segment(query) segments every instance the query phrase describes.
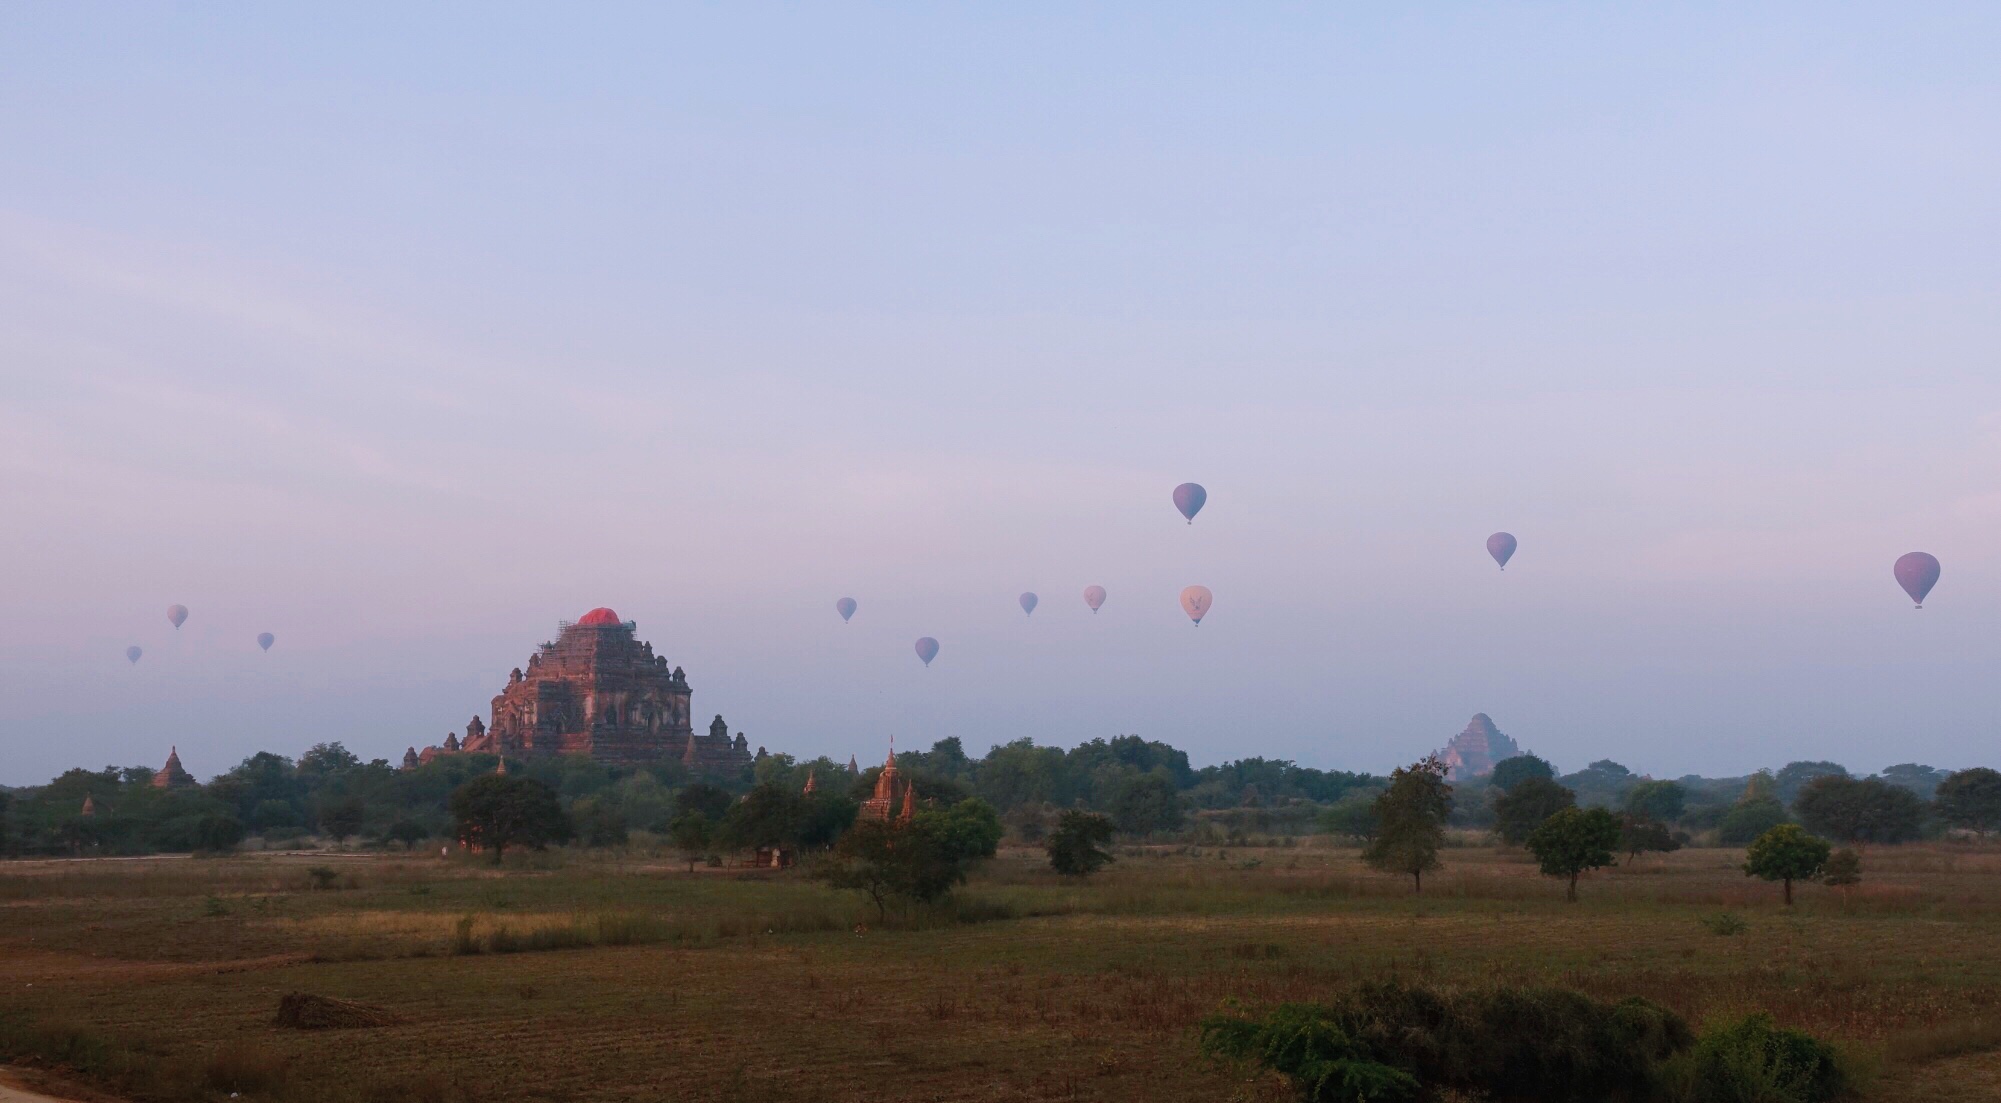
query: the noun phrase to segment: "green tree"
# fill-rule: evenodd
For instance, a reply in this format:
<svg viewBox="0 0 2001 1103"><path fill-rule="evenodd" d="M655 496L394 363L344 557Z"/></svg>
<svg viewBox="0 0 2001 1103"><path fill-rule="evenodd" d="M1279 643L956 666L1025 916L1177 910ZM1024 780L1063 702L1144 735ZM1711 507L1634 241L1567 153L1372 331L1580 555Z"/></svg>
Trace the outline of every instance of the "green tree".
<svg viewBox="0 0 2001 1103"><path fill-rule="evenodd" d="M962 800L944 809L926 809L917 813L914 819L923 822L930 833L951 857L961 862L968 863L994 856L1004 832L1000 819L990 804L976 797Z"/></svg>
<svg viewBox="0 0 2001 1103"><path fill-rule="evenodd" d="M1104 816L1075 809L1064 812L1045 844L1051 866L1060 874L1079 877L1086 876L1113 860L1112 855L1102 847L1111 840L1115 829L1112 821Z"/></svg>
<svg viewBox="0 0 2001 1103"><path fill-rule="evenodd" d="M714 785L703 782L694 782L683 787L676 793L674 805L677 815L692 812L702 815L712 824L720 822L735 799L730 793Z"/></svg>
<svg viewBox="0 0 2001 1103"><path fill-rule="evenodd" d="M1147 773L1128 777L1119 787L1108 809L1120 830L1133 834L1147 834L1157 831L1173 830L1181 825L1183 814L1180 796L1171 781L1162 775Z"/></svg>
<svg viewBox="0 0 2001 1103"><path fill-rule="evenodd" d="M1641 854L1649 852L1669 853L1681 849L1682 843L1666 825L1629 812L1620 817L1621 829L1619 844L1620 851L1628 855L1628 861L1636 860Z"/></svg>
<svg viewBox="0 0 2001 1103"><path fill-rule="evenodd" d="M1025 803L1051 802L1065 804L1070 803L1074 786L1069 779L1063 750L1051 747L1037 747L1030 738L1025 737L991 749L975 773L975 787L978 794L999 810L1005 812Z"/></svg>
<svg viewBox="0 0 2001 1103"><path fill-rule="evenodd" d="M245 835L244 825L235 817L225 812L206 815L199 818L194 825L193 849L196 853L223 854L235 849Z"/></svg>
<svg viewBox="0 0 2001 1103"><path fill-rule="evenodd" d="M689 872L693 873L696 863L706 856L712 843L713 826L710 820L698 811L689 810L678 813L668 825L668 832L671 842L682 854L688 863Z"/></svg>
<svg viewBox="0 0 2001 1103"><path fill-rule="evenodd" d="M1558 812L1576 806L1576 794L1557 782L1544 778L1529 777L1519 782L1511 789L1500 794L1494 801L1496 831L1505 843L1516 846L1523 845L1531 834L1547 819Z"/></svg>
<svg viewBox="0 0 2001 1103"><path fill-rule="evenodd" d="M259 802L252 811L248 825L261 833L269 833L275 830L295 829L301 826L301 817L297 809L288 801L276 799L268 799Z"/></svg>
<svg viewBox="0 0 2001 1103"><path fill-rule="evenodd" d="M1902 763L1883 768L1879 776L1886 782L1910 790L1922 800L1934 800L1938 786L1950 775L1947 771L1916 763Z"/></svg>
<svg viewBox="0 0 2001 1103"><path fill-rule="evenodd" d="M1767 796L1752 796L1741 800L1725 813L1718 825L1718 840L1725 845L1746 845L1774 827L1789 821L1784 807L1777 799Z"/></svg>
<svg viewBox="0 0 2001 1103"><path fill-rule="evenodd" d="M842 836L831 858L817 867L816 876L836 888L860 891L877 907L879 919L886 919L888 902L901 899L921 903L936 902L966 878L965 864L934 832L933 825L916 816L909 824L871 820L861 821Z"/></svg>
<svg viewBox="0 0 2001 1103"><path fill-rule="evenodd" d="M1766 880L1783 882L1784 903L1789 907L1793 901L1792 887L1795 880L1810 880L1820 875L1830 856L1830 844L1795 824L1781 824L1770 829L1753 842L1746 852L1745 874Z"/></svg>
<svg viewBox="0 0 2001 1103"><path fill-rule="evenodd" d="M1990 831L2001 830L2001 772L1984 766L1954 772L1940 783L1935 794L1935 806L1940 818L1949 826L1973 831L1984 839Z"/></svg>
<svg viewBox="0 0 2001 1103"><path fill-rule="evenodd" d="M1504 792L1525 780L1536 778L1553 781L1556 776L1555 768L1546 760L1533 754L1521 754L1499 761L1487 779L1494 790Z"/></svg>
<svg viewBox="0 0 2001 1103"><path fill-rule="evenodd" d="M317 744L300 756L297 769L300 774L313 775L323 778L360 767L362 761L337 741Z"/></svg>
<svg viewBox="0 0 2001 1103"><path fill-rule="evenodd" d="M578 839L587 847L596 848L622 847L628 842L629 834L626 819L620 811L601 799L593 797L576 801L572 806L570 815Z"/></svg>
<svg viewBox="0 0 2001 1103"><path fill-rule="evenodd" d="M1321 829L1331 835L1342 836L1366 842L1373 839L1378 832L1379 826L1375 806L1380 790L1355 790L1347 793L1321 814L1319 821Z"/></svg>
<svg viewBox="0 0 2001 1103"><path fill-rule="evenodd" d="M1379 826L1377 836L1363 849L1362 858L1372 867L1382 872L1413 876L1415 892L1421 892L1422 874L1440 867L1438 852L1443 843L1445 822L1450 813L1452 787L1445 782L1446 766L1435 754L1393 772L1388 789L1376 800L1375 809Z"/></svg>
<svg viewBox="0 0 2001 1103"><path fill-rule="evenodd" d="M1781 803L1791 806L1804 788L1814 779L1825 776L1849 777L1849 771L1839 764L1829 761L1794 761L1781 768L1774 777L1775 795Z"/></svg>
<svg viewBox="0 0 2001 1103"><path fill-rule="evenodd" d="M741 799L730 805L719 823L715 839L724 849L745 850L765 848L794 849L800 846L809 815L808 799L789 785L766 784L755 787Z"/></svg>
<svg viewBox="0 0 2001 1103"><path fill-rule="evenodd" d="M415 845L429 838L432 832L422 824L411 818L400 818L390 824L385 833L386 840L402 843L406 850L414 850Z"/></svg>
<svg viewBox="0 0 2001 1103"><path fill-rule="evenodd" d="M453 792L448 803L459 838L469 846L490 851L496 865L501 862L505 849L512 847L538 849L567 840L571 829L553 789L539 780L511 775L485 774L466 783Z"/></svg>
<svg viewBox="0 0 2001 1103"><path fill-rule="evenodd" d="M1623 809L1644 819L1670 825L1680 819L1685 809L1687 796L1685 788L1677 782L1666 780L1641 781L1626 791L1623 800Z"/></svg>
<svg viewBox="0 0 2001 1103"><path fill-rule="evenodd" d="M1567 901L1577 900L1577 882L1583 872L1611 865L1615 860L1614 849L1620 844L1620 821L1604 808L1578 809L1573 807L1559 810L1550 816L1530 834L1525 843L1537 858L1542 873L1548 876L1568 878Z"/></svg>
<svg viewBox="0 0 2001 1103"><path fill-rule="evenodd" d="M859 809L859 803L849 795L826 788L805 796L797 844L803 848L825 849L834 845L842 834L855 822Z"/></svg>
<svg viewBox="0 0 2001 1103"><path fill-rule="evenodd" d="M348 796L328 799L321 804L316 817L321 831L340 844L359 832L365 820L365 805L359 796Z"/></svg>
<svg viewBox="0 0 2001 1103"><path fill-rule="evenodd" d="M1874 778L1855 779L1839 775L1822 775L1807 783L1793 803L1794 810L1803 825L1813 832L1844 842L1898 843L1917 838L1922 828L1924 805L1912 791Z"/></svg>

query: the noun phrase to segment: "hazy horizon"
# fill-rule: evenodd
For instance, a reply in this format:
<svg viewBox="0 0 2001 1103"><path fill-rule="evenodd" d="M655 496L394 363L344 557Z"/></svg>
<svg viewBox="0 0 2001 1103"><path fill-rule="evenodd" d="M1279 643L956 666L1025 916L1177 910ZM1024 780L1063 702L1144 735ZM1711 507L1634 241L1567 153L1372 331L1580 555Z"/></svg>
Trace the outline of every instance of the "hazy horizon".
<svg viewBox="0 0 2001 1103"><path fill-rule="evenodd" d="M981 10L430 7L317 10L19 7L0 17L0 542L7 569L0 688L10 721L0 785L37 784L72 766L159 764L171 744L204 780L259 749L291 754L328 739L389 760L460 730L560 621L609 605L689 675L697 724L720 711L755 747L844 760L958 735L973 754L1020 736L1062 745L1130 732L1185 748L1199 764L1256 755L1379 773L1442 745L1476 712L1565 771L1606 756L1653 776L1736 775L1802 758L1968 767L1992 751L2001 704L1992 627L2001 611L2001 374L1997 369L2001 79L1987 57L2001 9L1949 4L1895 15L1817 7L1209 13L1183 7ZM1890 564L1913 549L1939 556L1944 577L1921 613L1896 589ZM1188 479L1210 491L1192 527L1168 499ZM1191 582L1216 593L1199 629L1175 605ZM1482 547L1495 529L1521 539L1505 574ZM943 645L929 670L911 652L922 634Z"/></svg>

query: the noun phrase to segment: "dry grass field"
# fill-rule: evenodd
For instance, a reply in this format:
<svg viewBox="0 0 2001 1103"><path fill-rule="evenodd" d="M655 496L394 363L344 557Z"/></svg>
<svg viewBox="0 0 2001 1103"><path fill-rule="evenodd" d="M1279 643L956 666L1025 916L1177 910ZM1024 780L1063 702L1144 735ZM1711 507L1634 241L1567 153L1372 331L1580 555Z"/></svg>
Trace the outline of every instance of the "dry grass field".
<svg viewBox="0 0 2001 1103"><path fill-rule="evenodd" d="M881 926L857 902L794 873L687 872L674 861L531 855L505 869L432 857L296 856L0 864L0 1051L18 1064L66 1067L125 1098L331 1100L1277 1100L1283 1094L1198 1058L1194 1024L1224 1000L1310 999L1363 978L1554 982L1608 998L1641 994L1699 1020L1757 1009L1839 1040L1874 1071L1871 1094L1882 1099L2001 1099L2001 848L1914 846L1866 852L1864 882L1849 893L1808 885L1789 914L1774 887L1741 876L1739 851L1691 850L1591 876L1573 906L1518 853L1456 848L1417 899L1405 883L1366 872L1349 849L1127 851L1112 870L1081 884L1054 877L1034 853L1002 853L941 914ZM363 1003L395 1017L389 1025L304 1031L273 1025L280 998L295 991Z"/></svg>

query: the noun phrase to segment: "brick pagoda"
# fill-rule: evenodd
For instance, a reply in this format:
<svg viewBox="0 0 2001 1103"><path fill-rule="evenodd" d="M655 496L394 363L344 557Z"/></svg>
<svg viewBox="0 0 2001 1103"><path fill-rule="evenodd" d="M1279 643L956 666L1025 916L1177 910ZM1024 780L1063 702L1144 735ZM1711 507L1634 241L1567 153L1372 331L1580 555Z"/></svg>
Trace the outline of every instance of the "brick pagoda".
<svg viewBox="0 0 2001 1103"><path fill-rule="evenodd" d="M742 733L732 739L720 714L705 735L696 735L690 723L691 690L684 671L654 653L651 643L636 639L636 622L623 621L609 608L596 608L573 623L562 622L556 641L542 644L523 668L514 669L504 690L492 699L490 727L474 715L462 739L450 734L442 747L406 752L405 767L450 753L486 753L517 757L583 754L607 763L631 766L677 759L700 773L736 772L753 761Z"/></svg>

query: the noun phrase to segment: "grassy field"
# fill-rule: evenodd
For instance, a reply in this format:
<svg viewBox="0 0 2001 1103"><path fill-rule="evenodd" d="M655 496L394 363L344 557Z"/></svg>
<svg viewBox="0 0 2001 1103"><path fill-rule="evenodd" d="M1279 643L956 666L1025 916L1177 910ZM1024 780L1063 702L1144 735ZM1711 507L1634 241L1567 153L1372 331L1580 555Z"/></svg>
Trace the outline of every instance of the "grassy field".
<svg viewBox="0 0 2001 1103"><path fill-rule="evenodd" d="M1128 850L1114 868L1084 884L1055 878L1034 853L1002 853L943 912L881 925L854 899L794 874L687 872L675 861L532 854L505 869L430 857L335 856L0 863L0 1053L63 1059L128 1097L317 1100L1257 1100L1284 1096L1197 1057L1194 1024L1223 1001L1310 999L1365 978L1561 983L1601 997L1647 996L1700 1020L1758 1009L1840 1041L1876 1070L1871 1094L1883 1099L2001 1099L2001 848L1913 846L1866 852L1864 882L1848 894L1811 884L1788 914L1775 887L1741 876L1738 851L1691 850L1591 876L1575 906L1518 853L1457 848L1417 899L1405 883L1366 872L1349 849ZM281 995L297 991L361 1002L396 1015L394 1025L305 1032L272 1025Z"/></svg>

